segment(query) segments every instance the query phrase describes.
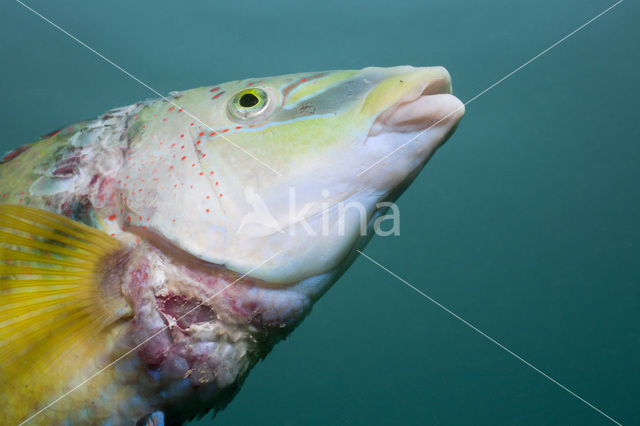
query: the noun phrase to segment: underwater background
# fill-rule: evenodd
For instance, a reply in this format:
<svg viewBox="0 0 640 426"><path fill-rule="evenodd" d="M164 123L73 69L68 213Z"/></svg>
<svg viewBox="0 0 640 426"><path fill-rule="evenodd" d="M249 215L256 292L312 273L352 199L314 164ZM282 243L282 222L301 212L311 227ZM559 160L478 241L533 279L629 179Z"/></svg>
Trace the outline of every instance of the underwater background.
<svg viewBox="0 0 640 426"><path fill-rule="evenodd" d="M640 99L640 5L627 0L467 106L467 112L454 136L440 149L400 200L401 236L373 238L366 253L621 423L640 425L640 121L636 102ZM31 0L26 3L161 93L238 79L296 72L398 65L443 65L451 72L455 94L465 102L615 2L602 0L514 1L243 1L129 1ZM210 414L192 425L215 425L516 424L608 424L607 419L362 257L315 306L309 318L252 371L235 400L212 420ZM14 1L0 4L2 152L24 144L60 127L155 95Z"/></svg>

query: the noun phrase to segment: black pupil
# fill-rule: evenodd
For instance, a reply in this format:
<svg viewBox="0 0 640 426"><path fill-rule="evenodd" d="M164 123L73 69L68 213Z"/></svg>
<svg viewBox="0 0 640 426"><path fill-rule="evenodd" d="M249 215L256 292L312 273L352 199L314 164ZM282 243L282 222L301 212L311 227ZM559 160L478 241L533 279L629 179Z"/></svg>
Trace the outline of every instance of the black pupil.
<svg viewBox="0 0 640 426"><path fill-rule="evenodd" d="M257 96L251 93L247 93L243 95L242 95L239 101L240 106L247 108L252 107L258 104L259 100Z"/></svg>

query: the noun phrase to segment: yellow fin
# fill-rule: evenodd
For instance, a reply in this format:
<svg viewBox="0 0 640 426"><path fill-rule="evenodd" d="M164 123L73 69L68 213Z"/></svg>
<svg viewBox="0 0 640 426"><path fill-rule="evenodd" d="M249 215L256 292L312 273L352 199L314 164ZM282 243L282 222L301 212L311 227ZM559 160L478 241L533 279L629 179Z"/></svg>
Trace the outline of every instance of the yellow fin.
<svg viewBox="0 0 640 426"><path fill-rule="evenodd" d="M124 317L131 316L131 310L121 293L117 264L126 259L126 251L119 241L98 230L57 214L21 205L0 205L0 391L27 371L31 371L32 375L40 368L48 367L77 344L85 344L111 324Z"/></svg>

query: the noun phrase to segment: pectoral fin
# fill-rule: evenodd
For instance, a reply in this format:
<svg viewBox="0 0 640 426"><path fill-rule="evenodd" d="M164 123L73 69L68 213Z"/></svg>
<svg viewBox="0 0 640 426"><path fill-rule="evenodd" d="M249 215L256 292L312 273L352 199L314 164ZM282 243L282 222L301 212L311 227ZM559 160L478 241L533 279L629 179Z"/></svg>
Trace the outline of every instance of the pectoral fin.
<svg viewBox="0 0 640 426"><path fill-rule="evenodd" d="M131 311L120 291L118 267L126 258L127 252L119 241L98 230L51 212L18 205L0 205L0 389L12 383L23 371L50 365L66 351L71 351L77 343L84 344L117 320L131 315Z"/></svg>

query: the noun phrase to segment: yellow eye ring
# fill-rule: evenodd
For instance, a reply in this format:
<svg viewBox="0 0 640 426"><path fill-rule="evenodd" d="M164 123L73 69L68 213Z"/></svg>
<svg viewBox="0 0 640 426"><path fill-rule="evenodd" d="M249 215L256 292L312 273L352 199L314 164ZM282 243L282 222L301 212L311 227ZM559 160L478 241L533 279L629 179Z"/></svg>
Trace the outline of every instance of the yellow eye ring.
<svg viewBox="0 0 640 426"><path fill-rule="evenodd" d="M270 110L270 99L266 91L260 88L252 88L239 91L231 98L228 104L227 111L230 119L237 122L244 122L251 121L260 117L268 110Z"/></svg>

